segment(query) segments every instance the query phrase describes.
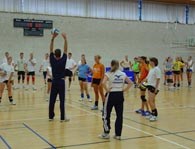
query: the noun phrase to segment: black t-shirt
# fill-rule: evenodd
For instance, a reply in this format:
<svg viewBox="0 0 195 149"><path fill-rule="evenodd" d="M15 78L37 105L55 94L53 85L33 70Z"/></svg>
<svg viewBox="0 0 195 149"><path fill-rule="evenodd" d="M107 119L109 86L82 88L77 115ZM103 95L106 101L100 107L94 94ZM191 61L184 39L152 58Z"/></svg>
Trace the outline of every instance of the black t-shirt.
<svg viewBox="0 0 195 149"><path fill-rule="evenodd" d="M62 57L62 59L61 57L58 61L54 56L54 53L52 53L54 52L50 53L50 62L52 70L52 73L53 79L61 79L65 77L65 69L67 57L68 56L64 53Z"/></svg>

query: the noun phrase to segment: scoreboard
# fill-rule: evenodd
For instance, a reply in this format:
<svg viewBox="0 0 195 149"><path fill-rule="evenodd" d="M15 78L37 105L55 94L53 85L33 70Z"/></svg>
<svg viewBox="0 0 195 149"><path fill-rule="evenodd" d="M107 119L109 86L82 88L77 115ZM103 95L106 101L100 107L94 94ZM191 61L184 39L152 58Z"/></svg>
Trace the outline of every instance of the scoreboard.
<svg viewBox="0 0 195 149"><path fill-rule="evenodd" d="M52 29L53 27L53 21L51 20L42 20L28 19L24 19L14 18L13 21L13 25L14 27L23 28L24 30L24 36L43 36L44 34L44 29Z"/></svg>

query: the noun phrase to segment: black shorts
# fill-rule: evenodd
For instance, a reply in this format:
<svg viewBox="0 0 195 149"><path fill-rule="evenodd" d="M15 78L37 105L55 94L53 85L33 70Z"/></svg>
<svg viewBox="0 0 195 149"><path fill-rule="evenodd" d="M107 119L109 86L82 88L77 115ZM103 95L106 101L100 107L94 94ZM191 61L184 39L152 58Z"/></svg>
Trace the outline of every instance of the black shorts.
<svg viewBox="0 0 195 149"><path fill-rule="evenodd" d="M3 83L8 84L8 80L4 80L6 81L3 81ZM14 83L12 79L10 82L12 85Z"/></svg>
<svg viewBox="0 0 195 149"><path fill-rule="evenodd" d="M97 79L93 78L92 80L92 84L99 85L100 85L101 79Z"/></svg>
<svg viewBox="0 0 195 149"><path fill-rule="evenodd" d="M125 71L129 71L131 69L128 67L122 69Z"/></svg>
<svg viewBox="0 0 195 149"><path fill-rule="evenodd" d="M134 74L138 75L140 73L138 72L134 72Z"/></svg>
<svg viewBox="0 0 195 149"><path fill-rule="evenodd" d="M68 77L72 77L73 75L72 71L68 69L65 69L65 76Z"/></svg>
<svg viewBox="0 0 195 149"><path fill-rule="evenodd" d="M87 82L87 79L85 78L78 77L78 80L83 82Z"/></svg>
<svg viewBox="0 0 195 149"><path fill-rule="evenodd" d="M191 71L192 73L192 69L187 69L186 72L190 73Z"/></svg>
<svg viewBox="0 0 195 149"><path fill-rule="evenodd" d="M182 72L178 71L173 71L173 73L176 75L178 75Z"/></svg>
<svg viewBox="0 0 195 149"><path fill-rule="evenodd" d="M20 75L24 76L25 75L25 71L18 71L18 75Z"/></svg>
<svg viewBox="0 0 195 149"><path fill-rule="evenodd" d="M147 86L148 92L149 90L152 94L153 93L157 95L159 91L158 89L156 93L155 92L156 88L152 86L148 85L150 86Z"/></svg>
<svg viewBox="0 0 195 149"><path fill-rule="evenodd" d="M34 72L29 72L28 71L27 76L35 76L35 72L33 71Z"/></svg>
<svg viewBox="0 0 195 149"><path fill-rule="evenodd" d="M49 83L52 82L52 79L47 79L48 84Z"/></svg>

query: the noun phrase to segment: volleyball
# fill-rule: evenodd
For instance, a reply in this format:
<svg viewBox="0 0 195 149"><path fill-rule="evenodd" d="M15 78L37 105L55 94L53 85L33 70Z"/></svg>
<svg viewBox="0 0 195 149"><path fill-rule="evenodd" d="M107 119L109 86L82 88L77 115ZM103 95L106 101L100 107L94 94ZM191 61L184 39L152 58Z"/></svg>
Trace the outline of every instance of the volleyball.
<svg viewBox="0 0 195 149"><path fill-rule="evenodd" d="M53 28L51 32L51 34L59 34L60 31L58 29L54 28Z"/></svg>
<svg viewBox="0 0 195 149"><path fill-rule="evenodd" d="M147 88L147 84L148 83L144 82L140 85L140 89L146 90L145 89Z"/></svg>

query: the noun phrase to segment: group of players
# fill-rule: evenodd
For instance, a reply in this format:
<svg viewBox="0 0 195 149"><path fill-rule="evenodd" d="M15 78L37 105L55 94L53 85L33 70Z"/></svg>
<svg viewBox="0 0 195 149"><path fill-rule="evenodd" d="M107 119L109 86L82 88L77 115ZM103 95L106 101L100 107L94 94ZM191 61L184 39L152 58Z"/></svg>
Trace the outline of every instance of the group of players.
<svg viewBox="0 0 195 149"><path fill-rule="evenodd" d="M101 56L99 55L94 56L95 63L92 68L88 65L84 54L81 55L81 59L77 64L72 58L72 53L67 53L66 66L64 69L65 73L64 77L68 79L68 90L70 90L72 79L75 80L75 76L78 75L78 79L80 87L80 101L84 101L85 95L89 102L92 102L88 89L88 77L91 73L92 77L91 84L94 90L95 98L94 106L92 106L91 110L98 110L99 101L99 97L101 97L103 105L103 109L101 111L103 112L104 130L100 137L105 139L109 138L110 126L110 115L113 107L115 108L117 117L116 122L115 129L116 139L120 139L122 129L123 109L123 104L124 100L123 93L129 89L133 83L135 87L140 89L141 106L135 112L144 116L151 121L157 121L158 112L155 103L155 98L159 91L161 72L160 68L158 66L158 59L154 57L147 60L147 57L143 56L134 58L134 62L132 63L128 60L128 56L125 56L124 61L123 59L119 64L119 60L112 60L110 65L111 69L109 72L105 72L105 68L101 61ZM32 79L32 89L36 91L35 82L35 66L37 62L32 53L27 61L24 58L24 53L20 53L20 57L14 65L12 58L7 51L5 54L4 62L0 66L0 103L5 86L7 86L9 100L12 105L15 105L16 103L12 97L12 92L13 76L15 69L18 73L18 84L14 86L15 89L23 87L28 90L30 87L29 85L30 75ZM185 65L188 79L188 86L191 87L191 81L192 77L193 65L192 57L190 56L186 62L181 61L181 59L177 56L175 63L169 56L164 63L165 69L165 82L169 87L172 85L179 88L182 69ZM43 72L44 83L49 85L47 91L48 95L53 93L51 90L53 75L52 67L50 65L50 60L49 55L47 52L43 61L40 67L40 72ZM134 72L134 82L130 81L126 74L119 69L120 65L124 71L130 71L130 70ZM49 114L52 115L50 119L53 119L55 115L52 113ZM58 61L60 57L59 57L52 61ZM25 75L27 82L24 86L25 81ZM147 92L148 101L146 98L146 90ZM63 37L66 42L66 38L64 35ZM51 101L55 103L55 100Z"/></svg>
<svg viewBox="0 0 195 149"><path fill-rule="evenodd" d="M169 90L175 89L175 88L179 89L180 86L183 85L183 79L184 69L186 70L186 74L187 78L188 87L191 88L192 78L193 67L194 63L192 59L192 56L189 56L187 60L185 61L181 58L183 57L176 57L174 62L173 59L174 58L168 57L166 58L164 62L164 85L167 85Z"/></svg>

